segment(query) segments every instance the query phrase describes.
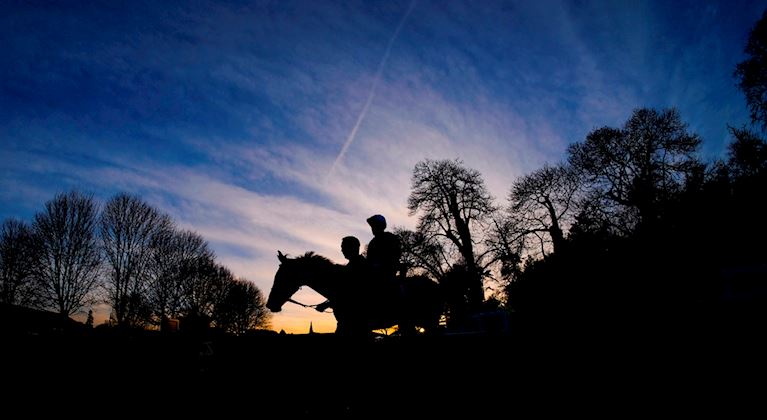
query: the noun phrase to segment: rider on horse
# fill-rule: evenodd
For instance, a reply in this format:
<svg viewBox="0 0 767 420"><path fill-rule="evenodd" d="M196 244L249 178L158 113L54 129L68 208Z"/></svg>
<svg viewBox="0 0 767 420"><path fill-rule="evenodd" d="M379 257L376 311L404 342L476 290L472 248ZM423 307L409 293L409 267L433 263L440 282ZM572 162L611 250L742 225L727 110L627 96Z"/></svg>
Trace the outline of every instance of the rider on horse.
<svg viewBox="0 0 767 420"><path fill-rule="evenodd" d="M401 252L400 242L398 236L386 231L386 219L380 215L374 215L367 219L374 237L367 246L367 259L359 254L360 242L356 237L350 236L343 238L341 246L344 256L348 261L346 268L344 292L334 307L335 311L348 311L357 314L356 319L339 325L339 331L348 334L355 334L364 330L369 331L369 326L377 323L382 314L390 313L393 306L396 312L402 303L402 295L401 286L396 276ZM317 311L323 311L332 305L329 300L316 306Z"/></svg>
<svg viewBox="0 0 767 420"><path fill-rule="evenodd" d="M375 275L388 282L393 283L398 270L399 262L401 255L401 247L399 238L390 232L385 231L386 227L386 220L382 215L376 214L367 219L367 222L370 226L374 237L369 243L367 247L367 258L372 270Z"/></svg>
<svg viewBox="0 0 767 420"><path fill-rule="evenodd" d="M351 295L352 291L357 289L368 280L369 274L369 265L365 257L359 254L360 242L355 236L347 236L342 239L341 248L343 255L348 261L346 265L346 272L342 281L346 282L343 288L345 292L341 299L351 301L356 300L360 297ZM323 312L328 308L332 306L329 299L324 302L319 304L314 308L318 311Z"/></svg>
<svg viewBox="0 0 767 420"><path fill-rule="evenodd" d="M380 313L394 304L396 312L403 303L403 286L397 277L401 252L400 238L390 232L386 231L386 219L381 215L377 214L368 218L367 222L370 226L374 237L367 246L367 259L370 269L370 285L378 307L373 309L373 313Z"/></svg>

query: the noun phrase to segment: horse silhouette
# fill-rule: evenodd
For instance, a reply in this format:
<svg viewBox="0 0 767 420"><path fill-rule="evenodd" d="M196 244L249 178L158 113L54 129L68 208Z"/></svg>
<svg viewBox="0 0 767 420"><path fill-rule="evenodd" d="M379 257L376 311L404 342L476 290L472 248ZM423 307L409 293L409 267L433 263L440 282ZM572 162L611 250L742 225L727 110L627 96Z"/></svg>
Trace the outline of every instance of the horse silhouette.
<svg viewBox="0 0 767 420"><path fill-rule="evenodd" d="M357 278L348 267L337 264L322 256L309 252L302 256L290 258L278 253L281 262L265 306L273 312L279 312L284 304L303 286L309 287L330 301L337 324L336 333L349 335L362 332L368 333L372 330L387 328L397 325L402 334L413 332L417 326L431 333L437 329L443 306L439 285L424 276L413 276L402 279L402 289L393 293L380 288L366 287L370 282L370 278Z"/></svg>

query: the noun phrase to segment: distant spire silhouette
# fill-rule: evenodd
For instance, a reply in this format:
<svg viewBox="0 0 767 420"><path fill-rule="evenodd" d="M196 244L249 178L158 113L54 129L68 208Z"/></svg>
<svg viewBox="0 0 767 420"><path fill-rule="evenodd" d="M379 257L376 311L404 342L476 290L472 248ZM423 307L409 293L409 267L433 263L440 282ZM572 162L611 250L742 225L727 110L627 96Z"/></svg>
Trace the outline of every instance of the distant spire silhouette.
<svg viewBox="0 0 767 420"><path fill-rule="evenodd" d="M312 322L310 322L309 334L314 334Z"/></svg>

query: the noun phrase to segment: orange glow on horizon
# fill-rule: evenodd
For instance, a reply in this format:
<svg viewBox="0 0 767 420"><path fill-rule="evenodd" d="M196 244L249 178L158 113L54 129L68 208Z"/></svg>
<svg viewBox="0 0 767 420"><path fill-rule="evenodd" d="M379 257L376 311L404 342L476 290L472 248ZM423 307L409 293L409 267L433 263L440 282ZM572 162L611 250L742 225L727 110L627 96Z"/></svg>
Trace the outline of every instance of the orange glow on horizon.
<svg viewBox="0 0 767 420"><path fill-rule="evenodd" d="M335 332L336 326L335 318L320 315L316 318L296 316L282 316L276 314L272 317L271 324L271 329L277 332L283 330L289 334L308 334L310 322L315 333L331 333Z"/></svg>
<svg viewBox="0 0 767 420"><path fill-rule="evenodd" d="M308 309L286 308L283 312L273 314L270 323L270 329L276 332L283 330L289 334L308 334L310 322L315 333L333 333L336 329L336 321L332 313L319 313L313 310ZM100 325L108 321L111 308L108 304L99 304L93 306L94 326ZM85 322L87 315L87 311L83 311L72 316L72 318L80 322Z"/></svg>

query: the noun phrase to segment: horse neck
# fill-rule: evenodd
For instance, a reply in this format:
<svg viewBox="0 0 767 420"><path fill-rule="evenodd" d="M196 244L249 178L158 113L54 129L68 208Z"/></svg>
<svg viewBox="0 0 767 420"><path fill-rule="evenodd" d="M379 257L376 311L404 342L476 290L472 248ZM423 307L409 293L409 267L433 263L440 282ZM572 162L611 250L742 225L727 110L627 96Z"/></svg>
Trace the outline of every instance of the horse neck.
<svg viewBox="0 0 767 420"><path fill-rule="evenodd" d="M336 291L331 280L332 277L330 267L326 269L322 267L315 267L313 268L307 267L307 269L302 277L302 285L312 289L327 299L332 299L335 297Z"/></svg>

